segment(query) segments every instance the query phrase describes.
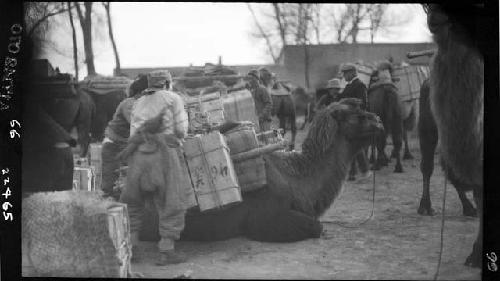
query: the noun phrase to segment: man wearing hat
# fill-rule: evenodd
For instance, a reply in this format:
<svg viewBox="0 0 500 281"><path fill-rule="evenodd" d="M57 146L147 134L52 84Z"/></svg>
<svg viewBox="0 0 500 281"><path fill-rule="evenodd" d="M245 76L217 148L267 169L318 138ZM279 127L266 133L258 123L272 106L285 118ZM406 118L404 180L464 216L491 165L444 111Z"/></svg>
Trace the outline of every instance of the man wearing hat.
<svg viewBox="0 0 500 281"><path fill-rule="evenodd" d="M247 77L248 85L253 97L255 103L256 111L259 121L259 127L261 132L270 130L272 118L271 120L272 105L273 106L271 97L269 92L260 82L259 71L253 69L248 72Z"/></svg>
<svg viewBox="0 0 500 281"><path fill-rule="evenodd" d="M128 98L124 99L117 107L113 116L113 118L108 124L104 132L105 136L102 145L102 150L101 154L102 160L102 189L106 197L107 196L111 196L116 198L117 195L113 194L113 187L119 176L120 160L117 159L117 155L124 149L127 144L127 141L130 135L130 121L132 109L135 102L141 95L142 91L147 88L147 75L140 75L131 85L128 94Z"/></svg>
<svg viewBox="0 0 500 281"><path fill-rule="evenodd" d="M191 188L183 180L174 181L174 177L169 175L181 175L181 149L182 142L187 133L188 125L188 119L181 96L171 90L172 78L169 72L165 70L150 72L147 77L148 88L143 91L142 95L134 104L131 115L130 134L129 142L143 139L144 136L135 135L142 132L137 130L147 121L158 118L161 123L158 131L153 135L165 141L166 146L160 146L161 150L154 150L153 155L165 155L166 159L150 157L150 152L137 149L129 160L129 167L127 173L127 182L119 200L127 204L129 213L132 248L132 257L134 262L138 260L138 247L139 233L142 223L146 201L154 207L159 219L159 232L161 239L158 243L160 256L156 263L158 265L181 263L186 261L186 257L174 249L175 241L179 239L185 224L186 202L187 188ZM155 183L157 179L146 178L149 173L139 177L133 176L141 171L140 163L147 163L150 167L164 166L154 170L164 174L159 180L166 184ZM153 163L144 161L157 161L159 159L163 161L159 163Z"/></svg>
<svg viewBox="0 0 500 281"><path fill-rule="evenodd" d="M336 78L334 78L330 80L329 79L326 89L328 89L328 93L322 96L319 100L316 105L315 110L318 111L326 107L330 104L335 101L338 101L338 97L342 90L340 84L340 80Z"/></svg>
<svg viewBox="0 0 500 281"><path fill-rule="evenodd" d="M367 91L366 87L363 82L361 82L357 76L357 70L355 65L351 63L345 63L341 68L342 73L344 78L347 83L343 92L338 96L339 100L343 98L358 98L361 102L360 108L367 111ZM367 154L367 149L363 149L356 155L355 159L352 163L350 172L348 180L355 180L355 175L357 171L356 163L357 163L361 172L361 179L367 178L371 175L366 154Z"/></svg>

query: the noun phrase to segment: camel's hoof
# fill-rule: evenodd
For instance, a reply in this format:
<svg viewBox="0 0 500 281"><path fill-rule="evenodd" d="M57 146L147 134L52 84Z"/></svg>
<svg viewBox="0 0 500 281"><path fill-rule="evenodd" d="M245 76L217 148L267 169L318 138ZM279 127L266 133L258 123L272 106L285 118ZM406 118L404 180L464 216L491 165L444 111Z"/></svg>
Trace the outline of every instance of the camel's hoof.
<svg viewBox="0 0 500 281"><path fill-rule="evenodd" d="M436 215L436 213L433 208L429 207L430 208L420 207L419 207L418 211L417 211L419 215L426 216L432 216Z"/></svg>
<svg viewBox="0 0 500 281"><path fill-rule="evenodd" d="M412 155L409 153L405 153L403 157L404 160L407 160L414 159L413 155Z"/></svg>
<svg viewBox="0 0 500 281"><path fill-rule="evenodd" d="M472 207L473 208L464 208L463 210L463 214L464 216L473 217L477 217L477 211L476 209Z"/></svg>
<svg viewBox="0 0 500 281"><path fill-rule="evenodd" d="M475 268L480 268L481 266L481 258L480 254L476 253L476 251L473 251L467 258L464 264L466 266L467 266Z"/></svg>
<svg viewBox="0 0 500 281"><path fill-rule="evenodd" d="M394 173L403 173L404 172L401 166L399 165L398 164L395 168Z"/></svg>

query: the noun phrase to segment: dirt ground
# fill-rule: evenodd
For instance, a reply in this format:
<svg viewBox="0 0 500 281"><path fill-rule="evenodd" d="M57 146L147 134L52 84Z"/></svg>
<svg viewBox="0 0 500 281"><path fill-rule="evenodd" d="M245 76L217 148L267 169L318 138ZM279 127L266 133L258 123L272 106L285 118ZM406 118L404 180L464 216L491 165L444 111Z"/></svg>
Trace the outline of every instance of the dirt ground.
<svg viewBox="0 0 500 281"><path fill-rule="evenodd" d="M341 194L322 218L325 233L321 238L286 244L250 241L243 237L217 242L180 242L177 246L178 250L186 254L190 260L184 264L160 267L154 265L156 254L156 243L148 242L141 242L141 246L145 252L141 263L132 265L133 271L140 272L147 278L171 278L185 274L192 278L235 279L395 279L432 280L437 267L440 243L441 215L441 207L444 188L444 177L435 155L435 169L431 182L431 200L438 215L431 217L417 215L417 210L421 194L421 174L419 169L420 157L417 137L412 137L410 146L415 159L402 162L405 172L401 174L393 173L394 160L389 167L375 173L375 206L373 219L353 229L340 226L336 222L354 224L362 221L371 214L372 179L355 183L346 182ZM463 266L464 261L470 252L478 230L478 218L462 217L462 208L457 194L452 186L448 184L446 200L443 254L439 280L481 280L481 270ZM299 149L307 131L307 126L305 131L298 131L296 148ZM387 153L393 147L387 146Z"/></svg>

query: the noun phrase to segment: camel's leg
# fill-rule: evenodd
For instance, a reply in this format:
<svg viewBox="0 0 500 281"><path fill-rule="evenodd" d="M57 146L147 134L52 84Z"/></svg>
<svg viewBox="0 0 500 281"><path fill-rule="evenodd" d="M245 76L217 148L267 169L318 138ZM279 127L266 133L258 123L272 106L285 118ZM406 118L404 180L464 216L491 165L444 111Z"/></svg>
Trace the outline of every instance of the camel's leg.
<svg viewBox="0 0 500 281"><path fill-rule="evenodd" d="M376 139L377 153L377 157L376 162L373 168L373 170L380 170L383 166L387 166L389 161L386 154L385 153L386 142L387 134L384 132L379 135L378 135Z"/></svg>
<svg viewBox="0 0 500 281"><path fill-rule="evenodd" d="M311 103L309 103L308 102L307 107L304 113L304 121L300 129L300 130L304 130L307 123L310 117L310 111Z"/></svg>
<svg viewBox="0 0 500 281"><path fill-rule="evenodd" d="M408 131L405 129L403 129L403 133L404 147L404 151L403 160L405 160L414 159L413 155L410 153L408 141Z"/></svg>
<svg viewBox="0 0 500 281"><path fill-rule="evenodd" d="M421 157L420 169L422 174L423 180L423 187L422 196L420 201L420 205L417 212L421 215L434 216L435 212L432 206L430 198L430 179L433 173L434 165L434 154L437 143L437 131L425 132L421 130L419 139L420 143Z"/></svg>
<svg viewBox="0 0 500 281"><path fill-rule="evenodd" d="M392 140L394 147L394 151L396 160L396 164L394 172L397 173L402 173L403 171L400 154L402 146L402 124L398 125L396 125L391 136L392 136Z"/></svg>
<svg viewBox="0 0 500 281"><path fill-rule="evenodd" d="M463 189L457 188L456 189L458 195L463 207L463 215L466 216L476 217L477 215L477 211L469 200L466 195L466 193Z"/></svg>
<svg viewBox="0 0 500 281"><path fill-rule="evenodd" d="M483 208L482 210L483 204L482 187L477 187L473 189L474 193L474 199L478 208L478 210L480 221L479 229L478 234L474 243L472 253L466 258L465 265L473 267L481 267L482 263L481 264L482 258L482 251L483 223L483 215L482 217Z"/></svg>
<svg viewBox="0 0 500 281"><path fill-rule="evenodd" d="M294 150L295 146L295 140L297 132L296 120L296 116L295 115L291 115L293 116L290 116L289 120L291 124L291 142L289 148L290 150Z"/></svg>
<svg viewBox="0 0 500 281"><path fill-rule="evenodd" d="M278 116L280 125L279 125L283 130L283 137L285 137L286 133L286 121L285 116L281 115Z"/></svg>

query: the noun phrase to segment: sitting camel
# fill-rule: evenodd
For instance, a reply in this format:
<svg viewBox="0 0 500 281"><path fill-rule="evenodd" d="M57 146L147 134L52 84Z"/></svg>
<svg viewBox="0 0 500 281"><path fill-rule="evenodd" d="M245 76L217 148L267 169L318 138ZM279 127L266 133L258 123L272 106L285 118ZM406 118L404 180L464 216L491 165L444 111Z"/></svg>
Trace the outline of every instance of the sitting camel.
<svg viewBox="0 0 500 281"><path fill-rule="evenodd" d="M244 236L253 240L271 242L290 242L319 237L322 231L322 227L318 219L331 205L340 192L355 154L369 143L372 137L384 128L376 115L359 109L358 101L351 99L345 99L338 103L334 103L317 114L302 145L302 152L274 152L264 156L267 176L267 186L255 191L243 194L243 202L224 209L202 212L191 210L187 213L185 228L181 235L182 240L206 241L223 240L238 236Z"/></svg>

